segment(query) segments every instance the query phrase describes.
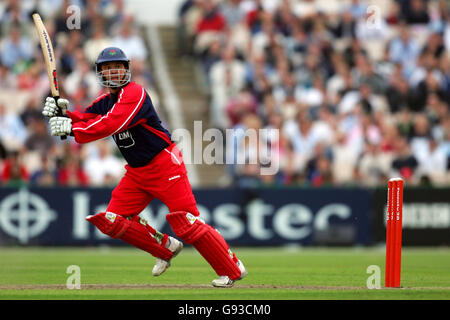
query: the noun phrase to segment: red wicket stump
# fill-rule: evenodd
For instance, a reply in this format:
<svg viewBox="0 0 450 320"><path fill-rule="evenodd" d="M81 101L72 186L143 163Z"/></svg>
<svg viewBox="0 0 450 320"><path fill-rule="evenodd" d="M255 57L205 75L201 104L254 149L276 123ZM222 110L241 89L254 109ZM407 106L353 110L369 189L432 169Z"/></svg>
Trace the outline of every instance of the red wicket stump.
<svg viewBox="0 0 450 320"><path fill-rule="evenodd" d="M402 233L402 222L403 200L403 189L404 183L401 178L393 178L388 181L387 209L386 218L386 257L385 280L385 287L400 287L401 265Z"/></svg>

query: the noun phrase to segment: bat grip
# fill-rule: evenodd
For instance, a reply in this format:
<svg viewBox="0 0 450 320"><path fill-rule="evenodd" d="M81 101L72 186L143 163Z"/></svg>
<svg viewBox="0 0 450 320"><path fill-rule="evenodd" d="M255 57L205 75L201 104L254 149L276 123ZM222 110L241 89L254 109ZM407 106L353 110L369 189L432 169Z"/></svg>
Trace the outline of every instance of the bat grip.
<svg viewBox="0 0 450 320"><path fill-rule="evenodd" d="M58 99L61 97L57 96L53 96L53 97L55 100L56 104L58 107L58 112L57 116L63 116L62 110L61 109L58 105ZM65 136L60 136L61 140L66 140L67 136L63 135Z"/></svg>

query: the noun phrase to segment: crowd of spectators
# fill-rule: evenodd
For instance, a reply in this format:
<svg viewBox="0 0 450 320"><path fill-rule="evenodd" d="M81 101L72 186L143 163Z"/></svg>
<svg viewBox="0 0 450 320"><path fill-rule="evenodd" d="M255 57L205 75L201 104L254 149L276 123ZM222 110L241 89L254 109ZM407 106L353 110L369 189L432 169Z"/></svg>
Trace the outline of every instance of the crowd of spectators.
<svg viewBox="0 0 450 320"><path fill-rule="evenodd" d="M41 186L107 186L116 185L124 172L124 162L111 138L84 145L78 145L72 137L63 142L58 138L50 136L46 119L40 114L46 97L50 95L49 84L38 37L31 17L34 12L40 13L52 40L56 57L61 96L68 99L71 104L70 109L83 110L97 97L105 92L96 79L93 66L99 52L107 46L119 46L133 62L131 65L133 78L147 89L154 100L158 99L153 86L153 79L147 68L147 48L139 32L139 27L133 15L126 9L124 0L100 0L94 1L72 0L7 0L0 3L0 185L5 186L36 185Z"/></svg>
<svg viewBox="0 0 450 320"><path fill-rule="evenodd" d="M235 157L258 154L261 141L270 148L270 161L234 163L226 167L236 186L333 185L384 185L389 177L402 176L409 185L450 185L450 8L445 0L338 0L184 0L180 6L178 36L180 54L194 59L201 68L210 96L210 118L213 126L222 129L278 129L278 135L266 135L256 142L243 136L235 136L237 151ZM133 15L126 10L123 0L7 0L0 3L0 185L81 186L114 186L122 176L124 162L110 138L86 145L78 145L70 138L64 142L49 135L46 121L41 114L42 103L50 93L44 63L31 17L32 12L40 12L53 41L60 80L61 95L71 101L71 109L82 110L105 90L97 83L92 66L99 51L109 45L120 46L131 60L133 79L147 88L153 99L157 101L152 76L146 66L147 52ZM279 170L273 174L261 174L261 168L275 163Z"/></svg>
<svg viewBox="0 0 450 320"><path fill-rule="evenodd" d="M267 166L267 161L235 163L228 166L228 172L237 186L278 186L291 185L332 186L347 185L384 186L388 178L398 176L404 178L407 185L439 186L450 185L450 7L446 0L382 0L378 1L350 0L222 0L188 0L182 2L178 17L178 41L180 54L196 61L210 96L210 119L213 126L223 130L240 128L249 129L276 128L280 135L263 137L259 142L242 135L235 141L238 153L253 154L259 150L258 142L270 146L273 161L279 158L279 169L274 175L261 175L261 167Z"/></svg>

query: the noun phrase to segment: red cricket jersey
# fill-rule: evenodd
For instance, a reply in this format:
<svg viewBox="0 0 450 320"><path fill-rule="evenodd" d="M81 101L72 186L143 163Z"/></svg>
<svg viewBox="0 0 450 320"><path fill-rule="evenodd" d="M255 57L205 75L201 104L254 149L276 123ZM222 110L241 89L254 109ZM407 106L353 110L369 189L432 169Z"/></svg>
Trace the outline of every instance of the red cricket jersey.
<svg viewBox="0 0 450 320"><path fill-rule="evenodd" d="M85 143L101 139L109 136L113 137L120 151L130 166L135 168L144 166L150 162L156 155L173 143L170 133L163 127L150 98L150 97L144 88L134 82L131 82L125 86L116 94L105 94L99 97L88 107L83 112L75 111L73 112L67 111L68 116L72 119L72 129L76 142L81 143Z"/></svg>

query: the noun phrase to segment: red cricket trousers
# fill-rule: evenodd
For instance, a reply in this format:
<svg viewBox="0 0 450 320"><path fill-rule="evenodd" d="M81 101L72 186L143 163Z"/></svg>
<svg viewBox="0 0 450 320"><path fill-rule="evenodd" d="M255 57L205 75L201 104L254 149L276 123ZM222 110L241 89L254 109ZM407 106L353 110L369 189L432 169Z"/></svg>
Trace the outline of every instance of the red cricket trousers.
<svg viewBox="0 0 450 320"><path fill-rule="evenodd" d="M150 163L143 167L135 168L125 165L126 173L118 185L112 192L111 199L106 211L115 213L125 217L135 216L142 212L152 200L156 198L163 202L168 208L169 212L182 211L187 211L198 217L199 213L197 206L187 175L187 173L181 153L174 142L170 146L160 152Z"/></svg>
<svg viewBox="0 0 450 320"><path fill-rule="evenodd" d="M123 217L132 217L138 215L155 198L159 199L168 207L171 227L177 235L188 243L192 244L208 262L218 275L227 275L233 280L237 279L242 275L237 263L238 259L231 251L224 238L212 227L204 223L187 221L187 213L199 216L196 201L193 195L191 186L188 180L187 173L181 154L175 144L171 145L159 153L148 165L138 168L126 167L127 171L117 187L113 190L111 200L106 211L114 213ZM156 231L149 225L142 227L139 223L135 222L121 237L121 239L158 257L168 261L172 257L172 253L164 246L168 236L163 234L163 240L157 245L155 240L147 235L149 231L152 236L156 236ZM104 217L95 221L105 221Z"/></svg>

